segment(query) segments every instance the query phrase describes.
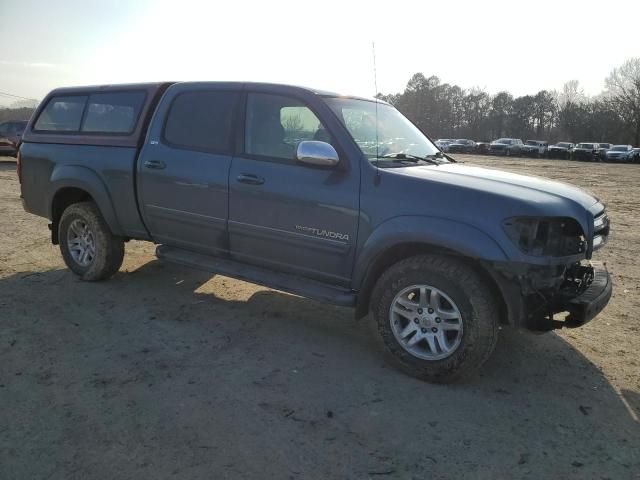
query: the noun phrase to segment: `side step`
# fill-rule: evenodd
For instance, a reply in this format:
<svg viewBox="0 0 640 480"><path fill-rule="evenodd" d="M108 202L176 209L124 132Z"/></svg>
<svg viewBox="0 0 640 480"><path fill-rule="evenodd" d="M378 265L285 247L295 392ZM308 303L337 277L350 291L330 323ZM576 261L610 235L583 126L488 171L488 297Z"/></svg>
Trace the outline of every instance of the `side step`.
<svg viewBox="0 0 640 480"><path fill-rule="evenodd" d="M241 280L312 299L322 302L341 306L354 307L356 303L356 294L349 290L335 287L294 275L272 271L266 268L245 264L229 259L201 254L165 245L159 245L156 249L156 255L159 259Z"/></svg>

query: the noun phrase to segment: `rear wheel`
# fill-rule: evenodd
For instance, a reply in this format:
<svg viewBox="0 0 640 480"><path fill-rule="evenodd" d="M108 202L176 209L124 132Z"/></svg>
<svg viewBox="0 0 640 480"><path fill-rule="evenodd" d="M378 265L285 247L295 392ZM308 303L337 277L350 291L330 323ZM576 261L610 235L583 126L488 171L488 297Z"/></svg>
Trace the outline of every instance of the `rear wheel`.
<svg viewBox="0 0 640 480"><path fill-rule="evenodd" d="M117 272L123 262L124 252L124 242L122 237L113 235L94 202L82 202L71 205L65 209L59 223L59 235L60 249L64 260L69 269L86 281L96 281L108 278Z"/></svg>
<svg viewBox="0 0 640 480"><path fill-rule="evenodd" d="M370 309L376 322L377 330L385 350L392 363L408 374L428 381L441 383L454 381L472 375L489 357L497 343L499 314L493 294L475 271L465 264L453 258L429 255L420 255L402 261L392 266L380 277L372 293Z"/></svg>

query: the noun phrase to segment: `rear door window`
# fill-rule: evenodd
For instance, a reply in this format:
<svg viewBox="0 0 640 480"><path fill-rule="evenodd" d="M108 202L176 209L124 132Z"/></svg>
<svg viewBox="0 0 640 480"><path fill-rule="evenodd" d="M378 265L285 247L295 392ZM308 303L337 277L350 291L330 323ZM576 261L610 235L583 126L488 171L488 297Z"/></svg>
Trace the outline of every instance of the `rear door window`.
<svg viewBox="0 0 640 480"><path fill-rule="evenodd" d="M44 110L40 115L34 127L35 130L46 131L52 131L71 132L79 130L83 111L87 100L87 96L61 96L57 97L53 97L48 103Z"/></svg>
<svg viewBox="0 0 640 480"><path fill-rule="evenodd" d="M164 142L173 147L224 154L232 153L232 134L233 115L238 97L237 93L226 91L202 91L185 92L177 95L170 107L164 128Z"/></svg>
<svg viewBox="0 0 640 480"><path fill-rule="evenodd" d="M140 111L144 103L145 97L145 92L115 92L111 93L99 93L90 95L81 131L88 133L127 134L133 132L137 123Z"/></svg>

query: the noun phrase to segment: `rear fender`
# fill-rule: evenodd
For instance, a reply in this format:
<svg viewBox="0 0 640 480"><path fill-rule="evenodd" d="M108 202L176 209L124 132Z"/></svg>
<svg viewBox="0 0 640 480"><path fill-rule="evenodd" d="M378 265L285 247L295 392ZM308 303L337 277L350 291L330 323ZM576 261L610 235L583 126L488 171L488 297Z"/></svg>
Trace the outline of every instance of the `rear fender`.
<svg viewBox="0 0 640 480"><path fill-rule="evenodd" d="M123 235L121 227L117 218L111 197L102 179L92 170L84 166L72 165L64 165L55 168L52 173L49 188L49 218L53 219L53 200L57 192L64 188L78 188L88 193L96 203L101 213L113 234L118 235Z"/></svg>

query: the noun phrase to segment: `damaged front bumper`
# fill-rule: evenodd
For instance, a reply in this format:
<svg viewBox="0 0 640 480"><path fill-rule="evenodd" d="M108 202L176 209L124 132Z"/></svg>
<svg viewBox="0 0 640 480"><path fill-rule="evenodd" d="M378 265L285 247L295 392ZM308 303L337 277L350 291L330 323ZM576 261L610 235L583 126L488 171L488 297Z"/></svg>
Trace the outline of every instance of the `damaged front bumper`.
<svg viewBox="0 0 640 480"><path fill-rule="evenodd" d="M507 322L533 331L547 331L564 327L571 328L580 327L594 318L607 306L612 294L612 283L606 267L603 263L577 263L567 266L558 266L538 267L522 265L515 269L504 265L495 266L493 275L505 301Z"/></svg>
<svg viewBox="0 0 640 480"><path fill-rule="evenodd" d="M606 265L599 263L593 263L586 266L580 266L578 271L581 276L567 287L568 292L561 292L557 297L553 306L553 313L568 312L564 320L559 322L563 326L571 328L580 327L594 318L603 310L610 300L612 293L612 283ZM574 284L579 287L574 289Z"/></svg>

